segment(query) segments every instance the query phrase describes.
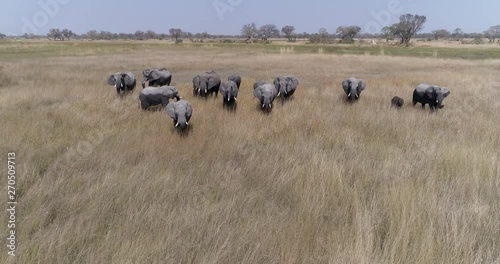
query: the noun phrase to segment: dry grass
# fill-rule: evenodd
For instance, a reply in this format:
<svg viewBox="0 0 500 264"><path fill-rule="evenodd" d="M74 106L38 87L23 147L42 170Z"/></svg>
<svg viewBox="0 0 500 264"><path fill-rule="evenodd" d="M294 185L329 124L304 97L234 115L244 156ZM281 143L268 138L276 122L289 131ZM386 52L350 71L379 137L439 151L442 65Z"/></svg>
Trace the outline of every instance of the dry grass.
<svg viewBox="0 0 500 264"><path fill-rule="evenodd" d="M126 54L13 61L1 65L0 80L10 80L9 87L0 87L1 149L16 151L21 165L19 177L18 263L496 263L500 262L500 120L499 61L475 61L359 56L268 54L254 50L239 53L217 49L165 49L161 51L137 50ZM192 129L188 135L180 135L174 131L172 122L163 112L139 112L137 102L139 86L132 96L120 99L105 82L107 75L122 69L140 73L144 67L169 67L173 72L173 81L183 96L193 104ZM217 70L224 79L232 72L244 76L236 113L223 111L221 97L204 100L191 96L192 75L211 69ZM283 105L276 102L269 116L260 112L251 87L256 79L270 80L279 74L294 74L301 82L294 99ZM449 86L452 94L445 101L446 107L435 115L411 106L411 91L420 81ZM341 80L352 75L365 79L369 85L359 102L352 105L344 103ZM401 111L390 108L390 98L395 95L403 97L407 103ZM0 253L1 259L8 260L5 247Z"/></svg>

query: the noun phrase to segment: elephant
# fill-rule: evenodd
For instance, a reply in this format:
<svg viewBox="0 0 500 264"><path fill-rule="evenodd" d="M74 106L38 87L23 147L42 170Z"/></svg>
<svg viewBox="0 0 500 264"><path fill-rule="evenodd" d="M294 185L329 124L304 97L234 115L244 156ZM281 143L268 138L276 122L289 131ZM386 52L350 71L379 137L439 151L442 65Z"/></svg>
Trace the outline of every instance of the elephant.
<svg viewBox="0 0 500 264"><path fill-rule="evenodd" d="M254 90L258 87L263 85L267 83L264 81L259 81L261 80L255 82L253 87L254 89Z"/></svg>
<svg viewBox="0 0 500 264"><path fill-rule="evenodd" d="M210 72L206 72L205 74L201 75L196 75L193 79L193 95L197 96L198 95L205 97L215 92L216 97L218 94L221 83L221 78L216 72L212 71Z"/></svg>
<svg viewBox="0 0 500 264"><path fill-rule="evenodd" d="M294 93L299 83L297 79L298 78L296 78L292 76L281 76L276 78L273 82L278 92L277 96L282 98L285 99L291 97Z"/></svg>
<svg viewBox="0 0 500 264"><path fill-rule="evenodd" d="M181 100L168 104L165 109L168 114L173 120L175 128L180 128L180 130L184 130L189 124L188 122L189 122L192 116L192 106L188 101L181 99Z"/></svg>
<svg viewBox="0 0 500 264"><path fill-rule="evenodd" d="M108 85L114 85L116 89L117 94L126 94L134 90L136 85L136 79L133 73L129 72L119 72L110 75L107 81Z"/></svg>
<svg viewBox="0 0 500 264"><path fill-rule="evenodd" d="M239 90L237 83L233 81L229 80L230 81L225 82L224 81L220 87L220 91L223 97L223 103L226 104L231 104L236 103Z"/></svg>
<svg viewBox="0 0 500 264"><path fill-rule="evenodd" d="M421 103L423 108L425 108L425 104L429 104L431 111L438 111L438 109L442 109L444 107L443 102L446 97L450 94L449 88L434 85L424 84L419 84L415 89L413 93L413 105L416 105L417 103Z"/></svg>
<svg viewBox="0 0 500 264"><path fill-rule="evenodd" d="M160 87L147 87L142 90L139 96L139 100L140 106L143 110L147 110L151 106L159 105L161 104L163 108L169 104L169 100L174 98L178 101L181 99L178 94L176 87L172 86L164 86Z"/></svg>
<svg viewBox="0 0 500 264"><path fill-rule="evenodd" d="M147 69L143 70L143 80L142 84L143 90L146 86L146 82L148 82L148 86L152 87L159 86L169 86L171 82L172 76L169 70L165 68L157 69L153 68L151 69Z"/></svg>
<svg viewBox="0 0 500 264"><path fill-rule="evenodd" d="M235 75L231 75L228 77L228 81L232 81L236 84L238 89L240 88L241 82L241 76L234 74Z"/></svg>
<svg viewBox="0 0 500 264"><path fill-rule="evenodd" d="M391 100L391 104L393 107L400 108L404 105L404 99L400 97L396 96L394 96Z"/></svg>
<svg viewBox="0 0 500 264"><path fill-rule="evenodd" d="M272 108L272 104L278 94L278 92L276 88L273 84L268 83L264 83L257 86L254 90L254 96L258 98L262 107L263 110L269 112Z"/></svg>
<svg viewBox="0 0 500 264"><path fill-rule="evenodd" d="M352 102L358 99L359 99L361 92L366 88L366 84L364 80L352 77L347 79L342 82L342 86L344 90L347 95L348 100Z"/></svg>

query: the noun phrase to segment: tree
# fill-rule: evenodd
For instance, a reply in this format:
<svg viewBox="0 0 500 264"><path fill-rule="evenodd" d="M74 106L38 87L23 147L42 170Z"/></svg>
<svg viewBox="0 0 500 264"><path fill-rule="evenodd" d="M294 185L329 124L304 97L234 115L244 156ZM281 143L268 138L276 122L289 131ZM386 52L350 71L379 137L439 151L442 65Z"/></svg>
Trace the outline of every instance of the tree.
<svg viewBox="0 0 500 264"><path fill-rule="evenodd" d="M69 40L74 36L76 35L70 30L66 29L63 29L65 30L61 30L63 31L61 32L63 36Z"/></svg>
<svg viewBox="0 0 500 264"><path fill-rule="evenodd" d="M271 38L275 38L280 36L280 32L276 25L272 24L268 24L260 27L258 31L258 34L261 38L266 39Z"/></svg>
<svg viewBox="0 0 500 264"><path fill-rule="evenodd" d="M169 31L170 34L172 38L175 38L175 43L180 43L181 41L179 39L183 33L181 29L177 28L171 28Z"/></svg>
<svg viewBox="0 0 500 264"><path fill-rule="evenodd" d="M256 37L258 32L257 27L255 23L251 23L249 24L243 25L241 32L241 34L249 40L250 40Z"/></svg>
<svg viewBox="0 0 500 264"><path fill-rule="evenodd" d="M484 31L484 36L488 38L490 42L495 42L495 39L500 38L500 25L495 25L497 26L491 26L488 30Z"/></svg>
<svg viewBox="0 0 500 264"><path fill-rule="evenodd" d="M99 33L95 30L89 30L91 31L87 32L87 34L86 34L88 38L90 38L92 40L98 39L99 35Z"/></svg>
<svg viewBox="0 0 500 264"><path fill-rule="evenodd" d="M462 37L464 33L463 33L462 29L458 28L457 28L453 31L452 36L452 37L456 39L456 40L460 40Z"/></svg>
<svg viewBox="0 0 500 264"><path fill-rule="evenodd" d="M2 39L6 38L6 35L1 33L0 34L0 39Z"/></svg>
<svg viewBox="0 0 500 264"><path fill-rule="evenodd" d="M394 29L394 36L401 38L401 44L409 45L410 40L415 34L423 29L423 26L426 21L426 17L415 14L415 15L410 14L400 15L400 22L393 25Z"/></svg>
<svg viewBox="0 0 500 264"><path fill-rule="evenodd" d="M288 25L284 27L281 30L281 32L285 35L289 42L292 42L293 39L292 36L295 30L294 26Z"/></svg>
<svg viewBox="0 0 500 264"><path fill-rule="evenodd" d="M437 29L439 30L435 30L431 32L435 40L437 40L441 38L446 38L450 36L450 32L448 30L444 29Z"/></svg>
<svg viewBox="0 0 500 264"><path fill-rule="evenodd" d="M381 34L386 40L387 43L390 40L394 39L394 35L395 31L394 25L392 26L387 26L383 27L381 31Z"/></svg>
<svg viewBox="0 0 500 264"><path fill-rule="evenodd" d="M354 38L361 30L361 28L357 26L341 26L337 28L336 33L339 35L343 42L351 43L354 42Z"/></svg>
<svg viewBox="0 0 500 264"><path fill-rule="evenodd" d="M144 34L145 39L157 39L158 37L158 36L155 32L151 30L147 30Z"/></svg>
<svg viewBox="0 0 500 264"><path fill-rule="evenodd" d="M63 40L64 40L63 36L60 30L60 29L59 29L54 28L50 29L48 34L47 35L48 37L53 39L54 40L58 40L56 39Z"/></svg>

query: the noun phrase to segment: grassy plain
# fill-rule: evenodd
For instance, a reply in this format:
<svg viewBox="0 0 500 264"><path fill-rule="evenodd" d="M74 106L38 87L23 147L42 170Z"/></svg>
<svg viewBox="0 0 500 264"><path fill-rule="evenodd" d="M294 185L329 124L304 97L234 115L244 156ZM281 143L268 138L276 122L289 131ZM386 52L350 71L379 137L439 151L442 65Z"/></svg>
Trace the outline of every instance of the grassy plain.
<svg viewBox="0 0 500 264"><path fill-rule="evenodd" d="M11 149L18 155L18 257L9 258L3 245L0 258L8 263L500 263L500 61L483 58L500 58L498 48L422 48L438 50L437 55L419 56L416 48L385 47L382 54L379 47L247 45L190 44L79 42L0 42L0 144L4 158ZM193 104L194 112L189 135L181 135L174 131L172 121L163 112L140 112L137 102L140 86L129 96L120 99L106 82L108 74L122 70L133 71L140 80L142 68L166 67L172 70L174 83L183 97ZM214 69L224 78L238 72L243 78L236 112L223 111L221 96L205 100L191 97L191 80L193 75ZM293 100L283 104L276 102L270 115L260 113L252 88L254 80L272 81L276 75L293 74L301 81ZM451 91L443 109L434 114L410 105L413 87L423 82L447 86ZM340 82L350 75L365 79L368 85L359 102L351 105L345 102ZM403 97L407 104L399 111L389 107L393 95ZM6 210L1 210L2 223L7 219ZM8 227L1 225L3 239Z"/></svg>

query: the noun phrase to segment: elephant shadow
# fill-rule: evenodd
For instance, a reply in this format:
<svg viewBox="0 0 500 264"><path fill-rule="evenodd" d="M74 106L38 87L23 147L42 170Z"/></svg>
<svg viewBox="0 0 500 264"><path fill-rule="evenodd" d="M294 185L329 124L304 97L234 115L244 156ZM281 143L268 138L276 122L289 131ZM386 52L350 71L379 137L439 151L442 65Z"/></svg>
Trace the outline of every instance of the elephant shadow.
<svg viewBox="0 0 500 264"><path fill-rule="evenodd" d="M192 132L193 132L194 128L192 124L190 124L183 130L182 130L178 128L173 127L172 129L172 133L174 133L178 134L181 138L185 138L189 137Z"/></svg>
<svg viewBox="0 0 500 264"><path fill-rule="evenodd" d="M223 103L223 109L226 111L230 112L235 113L237 109L237 102L234 102L230 103Z"/></svg>

